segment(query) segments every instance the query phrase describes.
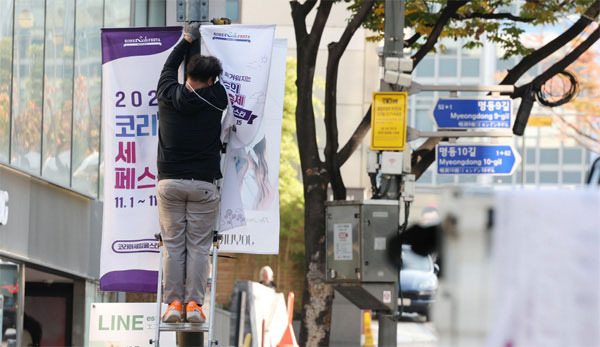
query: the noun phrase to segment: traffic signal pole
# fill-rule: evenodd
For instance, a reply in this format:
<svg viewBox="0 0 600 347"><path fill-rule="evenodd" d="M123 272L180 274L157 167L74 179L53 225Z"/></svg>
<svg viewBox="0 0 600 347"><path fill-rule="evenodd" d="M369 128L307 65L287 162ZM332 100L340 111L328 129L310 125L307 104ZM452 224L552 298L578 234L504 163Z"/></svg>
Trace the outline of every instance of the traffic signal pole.
<svg viewBox="0 0 600 347"><path fill-rule="evenodd" d="M383 57L384 66L387 58L395 57L400 59L403 55L404 37L403 35L404 23L405 0L385 0L384 42ZM393 315L380 314L378 317L379 322L378 341L379 346L397 346L397 321ZM381 83L381 90L397 90L398 86L388 84L382 78Z"/></svg>

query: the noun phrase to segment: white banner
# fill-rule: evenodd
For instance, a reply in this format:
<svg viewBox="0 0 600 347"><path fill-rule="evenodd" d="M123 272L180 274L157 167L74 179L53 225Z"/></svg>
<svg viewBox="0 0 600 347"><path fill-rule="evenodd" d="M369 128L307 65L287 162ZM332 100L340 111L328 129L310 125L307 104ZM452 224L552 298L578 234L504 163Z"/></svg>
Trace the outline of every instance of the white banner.
<svg viewBox="0 0 600 347"><path fill-rule="evenodd" d="M153 236L159 231L156 190L158 172L156 166L158 129L156 87L162 67L171 50L181 37L181 27L164 28L142 28L102 29L103 80L102 101L104 172L104 202L100 273L101 290L155 292L157 283L158 255L158 243Z"/></svg>
<svg viewBox="0 0 600 347"><path fill-rule="evenodd" d="M263 254L277 254L279 250L279 168L281 137L281 130L285 81L287 46L287 39L276 39L273 44L269 80L262 124L256 132L255 139L243 148L230 149L226 165L221 210L221 229L224 235L222 251L229 252ZM241 224L245 217L246 225Z"/></svg>
<svg viewBox="0 0 600 347"><path fill-rule="evenodd" d="M274 37L275 25L222 25L217 26L204 26L200 28L202 40L202 54L215 56L221 61L224 72L220 78L228 93L230 103L223 126L223 131L227 132L231 125L235 125L235 131L231 136L229 144L230 148L239 148L248 146L255 140L261 125L263 118L271 60L271 54Z"/></svg>
<svg viewBox="0 0 600 347"><path fill-rule="evenodd" d="M118 347L141 346L148 346L150 339L155 339L156 317L156 303L92 303L90 309L89 332L89 339L88 343L90 347L102 347L109 346ZM160 337L160 346L177 346L175 332L161 332ZM163 304L162 313L166 310L166 304Z"/></svg>

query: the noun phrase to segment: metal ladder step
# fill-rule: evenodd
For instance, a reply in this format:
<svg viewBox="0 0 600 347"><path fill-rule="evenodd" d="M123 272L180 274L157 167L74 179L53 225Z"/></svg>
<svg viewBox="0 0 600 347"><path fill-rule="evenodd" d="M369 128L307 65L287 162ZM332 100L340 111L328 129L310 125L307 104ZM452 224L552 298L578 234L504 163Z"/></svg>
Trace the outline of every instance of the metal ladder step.
<svg viewBox="0 0 600 347"><path fill-rule="evenodd" d="M161 322L159 327L160 331L174 331L197 332L208 332L209 328L209 324L207 323L163 323Z"/></svg>

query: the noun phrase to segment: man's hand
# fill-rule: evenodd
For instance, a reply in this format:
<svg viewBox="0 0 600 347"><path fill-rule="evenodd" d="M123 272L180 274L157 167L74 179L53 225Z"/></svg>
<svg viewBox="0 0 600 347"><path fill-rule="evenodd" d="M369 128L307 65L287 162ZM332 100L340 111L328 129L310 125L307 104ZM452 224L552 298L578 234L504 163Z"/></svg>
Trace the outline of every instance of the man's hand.
<svg viewBox="0 0 600 347"><path fill-rule="evenodd" d="M184 38L189 42L190 42L197 40L200 36L200 32L199 30L201 22L190 22L185 25L184 32Z"/></svg>

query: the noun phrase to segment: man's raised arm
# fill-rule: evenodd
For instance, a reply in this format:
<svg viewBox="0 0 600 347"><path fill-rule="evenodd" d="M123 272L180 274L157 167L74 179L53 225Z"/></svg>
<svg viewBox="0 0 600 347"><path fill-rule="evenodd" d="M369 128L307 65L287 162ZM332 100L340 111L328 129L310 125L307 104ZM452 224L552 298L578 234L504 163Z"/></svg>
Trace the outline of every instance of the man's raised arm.
<svg viewBox="0 0 600 347"><path fill-rule="evenodd" d="M178 69L192 45L193 41L198 39L200 35L199 29L200 23L198 22L186 25L184 32L184 37L174 48L168 57L163 67L158 83L157 91L159 97L168 98L171 88L178 86Z"/></svg>

